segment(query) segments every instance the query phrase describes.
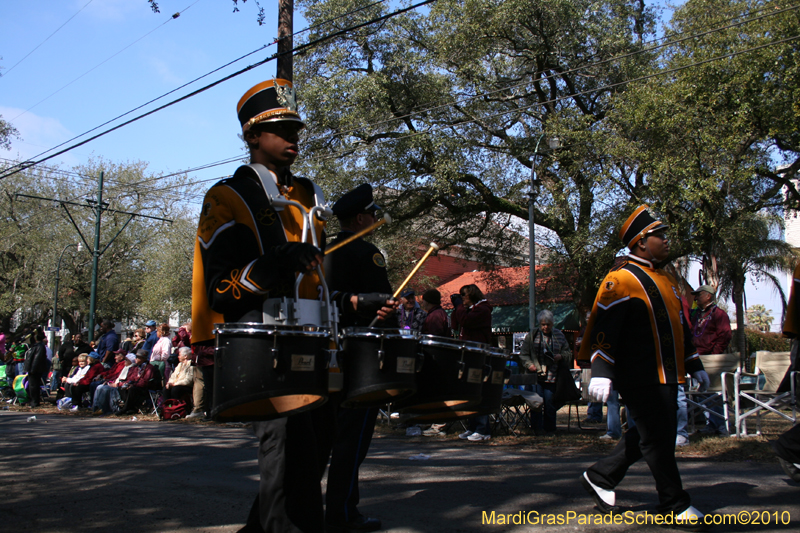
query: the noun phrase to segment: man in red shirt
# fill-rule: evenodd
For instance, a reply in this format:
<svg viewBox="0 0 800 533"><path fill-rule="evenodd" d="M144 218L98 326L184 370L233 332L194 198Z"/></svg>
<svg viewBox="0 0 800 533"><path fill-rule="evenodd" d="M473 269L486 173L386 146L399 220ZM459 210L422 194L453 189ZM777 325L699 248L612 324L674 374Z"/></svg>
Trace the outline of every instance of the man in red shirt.
<svg viewBox="0 0 800 533"><path fill-rule="evenodd" d="M716 291L712 285L703 285L691 293L695 296L696 307L689 313L690 326L692 333L692 341L699 355L716 354L726 353L732 335L729 316L716 305ZM711 406L717 416L706 413L706 426L699 432L714 434L727 434L722 413L721 405ZM681 412L679 416L679 427L681 416L684 426L688 417Z"/></svg>
<svg viewBox="0 0 800 533"><path fill-rule="evenodd" d="M693 336L693 343L699 355L726 353L729 344L732 337L732 332L730 326L730 320L727 314L716 305L715 289L709 285L703 285L691 293L695 296L697 308L692 310L690 316L691 328Z"/></svg>

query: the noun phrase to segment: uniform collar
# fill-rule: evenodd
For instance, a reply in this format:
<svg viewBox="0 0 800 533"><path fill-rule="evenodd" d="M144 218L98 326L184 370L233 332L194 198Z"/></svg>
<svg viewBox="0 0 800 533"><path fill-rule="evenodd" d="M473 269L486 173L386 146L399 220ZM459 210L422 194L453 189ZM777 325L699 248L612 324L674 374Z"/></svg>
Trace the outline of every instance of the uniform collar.
<svg viewBox="0 0 800 533"><path fill-rule="evenodd" d="M652 269L656 269L655 268L654 264L650 261L640 257L632 254L628 254L627 258L631 261L638 263L643 266L646 266Z"/></svg>

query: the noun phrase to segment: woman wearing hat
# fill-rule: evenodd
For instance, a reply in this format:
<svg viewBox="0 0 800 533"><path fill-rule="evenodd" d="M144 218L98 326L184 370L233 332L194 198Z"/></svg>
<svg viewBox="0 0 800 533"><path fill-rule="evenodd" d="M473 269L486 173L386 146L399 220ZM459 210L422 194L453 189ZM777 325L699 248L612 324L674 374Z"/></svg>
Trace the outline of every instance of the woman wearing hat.
<svg viewBox="0 0 800 533"><path fill-rule="evenodd" d="M148 356L147 352L141 348L136 354L133 368L129 369L127 378L118 388L123 404L117 415L122 416L135 413L145 400L149 389L157 389L160 384L157 377L157 372L155 368L147 362Z"/></svg>

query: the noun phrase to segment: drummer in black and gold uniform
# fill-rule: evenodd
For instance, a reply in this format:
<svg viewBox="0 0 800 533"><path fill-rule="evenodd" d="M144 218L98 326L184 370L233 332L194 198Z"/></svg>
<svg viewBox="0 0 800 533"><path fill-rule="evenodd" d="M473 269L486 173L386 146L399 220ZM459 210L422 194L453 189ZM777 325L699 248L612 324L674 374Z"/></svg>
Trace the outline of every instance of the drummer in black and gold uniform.
<svg viewBox="0 0 800 533"><path fill-rule="evenodd" d="M298 271L305 274L299 289L299 298L316 299L320 293L320 280L315 270L322 261L322 251L311 244L301 242L303 223L302 215L292 206L277 212L270 204L257 174L247 167L240 167L233 177L215 184L205 195L195 242L192 313L193 317L192 352L214 356L214 324L228 322L262 322L262 302L268 297L294 297L293 287ZM258 459L261 476L259 492L243 532L318 533L325 530L320 482L329 453L331 412L324 407L276 420L253 423L254 430L259 439ZM299 154L299 132L304 126L297 111L292 83L275 78L254 86L240 99L237 110L244 138L250 151L251 162L263 165L272 172L271 176L282 195L310 209L322 193L310 180L293 177L289 168ZM349 301L340 300L338 305L352 311L356 304L361 312L379 313L382 306L380 300L348 295ZM324 222L315 220L313 229L320 243L324 242ZM206 387L214 386L206 379Z"/></svg>
<svg viewBox="0 0 800 533"><path fill-rule="evenodd" d="M784 392L789 391L791 386L792 372L800 369L800 362L798 356L800 341L800 263L794 270L793 279L790 290L790 296L782 329L783 336L792 339L790 365L777 391ZM771 442L771 446L776 453L783 470L793 481L800 483L800 425L795 425L776 440Z"/></svg>
<svg viewBox="0 0 800 533"><path fill-rule="evenodd" d="M327 533L336 533L354 531L374 531L382 528L379 519L365 517L356 509L360 498L358 480L358 470L366 455L371 441L378 412L377 408L339 408L336 416L337 430L333 446L328 476L326 499L326 513ZM326 256L324 262L326 279L329 289L335 293L374 293L383 294L382 299L391 297L392 290L387 275L385 258L378 248L361 237ZM342 230L330 244L334 245L376 223L375 213L379 208L374 202L371 184L363 184L339 198L332 208L340 223ZM352 313L342 313L339 325L343 327L368 327L374 316ZM395 316L379 322L379 327L398 327ZM331 402L343 399L331 397Z"/></svg>
<svg viewBox="0 0 800 533"><path fill-rule="evenodd" d="M689 495L683 489L674 454L677 426L677 385L683 383L686 370L707 388L708 377L691 342L691 334L682 310L682 304L675 279L657 266L668 258L669 246L665 225L651 216L643 204L627 219L619 235L630 251L626 261L613 269L603 280L595 301L581 348L581 359L591 359L592 376L588 394L604 403L612 388L618 391L635 423L624 435L610 456L590 467L581 478L583 485L593 497L599 509L607 513L617 510L614 489L623 479L629 467L641 458L645 459L655 480L659 499L658 512L673 515L679 528L694 530L694 521L702 520L703 514L692 507Z"/></svg>

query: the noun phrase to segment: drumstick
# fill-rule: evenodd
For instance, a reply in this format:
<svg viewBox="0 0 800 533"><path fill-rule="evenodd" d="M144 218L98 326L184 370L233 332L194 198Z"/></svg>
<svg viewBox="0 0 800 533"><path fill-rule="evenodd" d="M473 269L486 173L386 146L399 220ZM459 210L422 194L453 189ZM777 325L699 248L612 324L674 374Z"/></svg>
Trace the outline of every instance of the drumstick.
<svg viewBox="0 0 800 533"><path fill-rule="evenodd" d="M397 298L405 287L411 280L416 273L431 254L439 249L438 244L431 242L429 248L423 256L417 263L411 272L396 290L392 297L393 299ZM380 317L376 317L370 324L369 327L374 327Z"/></svg>
<svg viewBox="0 0 800 533"><path fill-rule="evenodd" d="M391 223L392 221L391 216L387 213L385 213L383 218L370 226L354 234L342 241L330 247L325 250L325 256L353 241L373 231L380 226L386 223Z"/></svg>

